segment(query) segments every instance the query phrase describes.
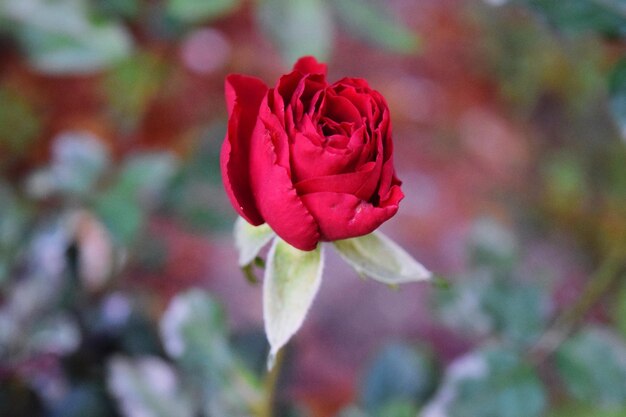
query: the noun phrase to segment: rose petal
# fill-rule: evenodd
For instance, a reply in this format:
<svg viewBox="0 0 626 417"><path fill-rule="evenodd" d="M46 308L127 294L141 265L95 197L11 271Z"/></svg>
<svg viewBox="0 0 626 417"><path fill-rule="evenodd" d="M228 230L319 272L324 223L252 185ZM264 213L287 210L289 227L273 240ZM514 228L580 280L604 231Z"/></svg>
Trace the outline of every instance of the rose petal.
<svg viewBox="0 0 626 417"><path fill-rule="evenodd" d="M366 235L373 231L397 212L398 208L398 202L404 197L399 185L391 190L390 197L384 206L377 207L350 194L324 192L302 195L302 200L312 215L317 220L322 240L331 241Z"/></svg>
<svg viewBox="0 0 626 417"><path fill-rule="evenodd" d="M307 251L315 249L319 240L319 231L315 221L296 192L291 180L289 170L281 160L284 156L279 155L277 145L286 149L288 145L286 133L276 117L271 115L265 99L261 106L262 117L259 118L252 136L250 169L251 173L251 183L258 209L265 220L276 233L281 238L298 249Z"/></svg>
<svg viewBox="0 0 626 417"><path fill-rule="evenodd" d="M291 149L292 180L295 182L317 177L333 175L356 171L358 166L363 165L366 161L360 163L363 150L363 128L355 131L350 139L349 145L353 143L354 147L349 146L342 148L333 147L331 143L323 146L322 139L316 131L313 125L305 120L302 125L303 133L298 132L292 133L294 140Z"/></svg>
<svg viewBox="0 0 626 417"><path fill-rule="evenodd" d="M225 93L229 118L226 137L221 150L220 163L224 187L233 206L240 215L253 225L261 225L264 220L257 208L250 184L250 173L249 169L250 153L250 139L258 114L259 106L268 89L260 79L239 75L229 75L226 80Z"/></svg>
<svg viewBox="0 0 626 417"><path fill-rule="evenodd" d="M359 127L363 122L361 115L353 103L349 100L347 98L327 93L324 108L320 110L325 116L332 119L337 122L341 122L345 121L354 123Z"/></svg>
<svg viewBox="0 0 626 417"><path fill-rule="evenodd" d="M302 73L303 74L323 74L325 77L327 73L327 65L319 62L312 56L306 56L299 59L294 65L293 69Z"/></svg>
<svg viewBox="0 0 626 417"><path fill-rule="evenodd" d="M354 172L322 177L314 177L301 181L296 184L296 188L301 196L311 193L315 193L328 191L329 192L344 193L353 195L364 201L369 201L376 191L380 178L382 167L382 156L379 156L375 162L369 162L361 166L358 171Z"/></svg>

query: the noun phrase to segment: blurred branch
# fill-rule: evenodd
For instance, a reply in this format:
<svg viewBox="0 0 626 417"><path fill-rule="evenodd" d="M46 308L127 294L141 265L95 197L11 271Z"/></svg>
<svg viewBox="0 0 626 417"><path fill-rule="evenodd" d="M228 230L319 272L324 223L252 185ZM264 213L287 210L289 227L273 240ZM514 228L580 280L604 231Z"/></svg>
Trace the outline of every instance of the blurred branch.
<svg viewBox="0 0 626 417"><path fill-rule="evenodd" d="M623 274L626 263L626 249L622 246L617 246L607 257L590 279L576 303L561 313L531 348L528 353L531 361L537 365L544 361L559 348L589 311L612 287L615 282Z"/></svg>

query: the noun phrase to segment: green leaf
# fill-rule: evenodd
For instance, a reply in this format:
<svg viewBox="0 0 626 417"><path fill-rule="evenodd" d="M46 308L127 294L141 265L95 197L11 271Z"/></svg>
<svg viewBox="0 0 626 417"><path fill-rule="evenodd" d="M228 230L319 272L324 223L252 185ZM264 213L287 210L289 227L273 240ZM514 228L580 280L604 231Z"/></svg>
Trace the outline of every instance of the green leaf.
<svg viewBox="0 0 626 417"><path fill-rule="evenodd" d="M240 0L168 0L167 5L167 10L168 14L177 19L191 23L214 19L224 16L234 11L240 4Z"/></svg>
<svg viewBox="0 0 626 417"><path fill-rule="evenodd" d="M78 74L102 70L131 53L133 48L132 34L122 25L114 21L94 20L86 0L58 0L54 1L44 0L4 0L0 5L0 15L4 15L11 23L18 41L22 44L31 63L38 71L54 74Z"/></svg>
<svg viewBox="0 0 626 417"><path fill-rule="evenodd" d="M18 36L24 45L31 64L39 71L50 74L81 74L93 72L105 69L130 55L133 48L133 43L131 35L124 26L112 22L92 23L86 23L79 32L69 33L61 30L57 31L43 30L37 27L23 27Z"/></svg>
<svg viewBox="0 0 626 417"><path fill-rule="evenodd" d="M360 401L366 411L372 415L397 415L401 413L382 412L380 411L392 406L400 408L407 408L403 404L417 408L431 393L434 388L435 369L432 357L421 350L402 344L389 344L378 354L366 372L361 386Z"/></svg>
<svg viewBox="0 0 626 417"><path fill-rule="evenodd" d="M179 380L174 368L158 357L147 356L131 359L120 356L114 356L108 363L107 385L109 390L118 403L120 410L125 417L141 417L145 416L162 417L194 417L196 413L187 392L179 383Z"/></svg>
<svg viewBox="0 0 626 417"><path fill-rule="evenodd" d="M52 162L50 166L36 172L28 178L27 188L30 194L35 197L46 197L54 193L61 193L75 197L84 197L92 191L109 165L109 155L106 149L97 137L87 132L73 131L67 131L60 134L55 138L52 150Z"/></svg>
<svg viewBox="0 0 626 417"><path fill-rule="evenodd" d="M581 32L594 31L612 37L622 37L626 36L626 7L622 0L569 0L566 2L561 2L550 0L527 0L530 5L535 7L547 20L559 29L567 33L573 34Z"/></svg>
<svg viewBox="0 0 626 417"><path fill-rule="evenodd" d="M331 14L326 2L319 0L262 0L258 6L258 16L261 26L277 44L286 63L292 63L302 56L312 55L323 61L329 57L332 47L334 29Z"/></svg>
<svg viewBox="0 0 626 417"><path fill-rule="evenodd" d="M199 290L191 290L176 296L171 302L163 316L160 325L161 334L166 352L173 358L180 361L190 369L194 369L218 372L231 364L232 358L229 349L226 334L224 313L219 304L206 292Z"/></svg>
<svg viewBox="0 0 626 417"><path fill-rule="evenodd" d="M258 382L241 365L235 358L227 337L223 310L209 293L199 290L190 290L176 296L171 302L160 323L161 334L166 352L180 364L202 394L208 415L241 416L246 415L246 406L259 399Z"/></svg>
<svg viewBox="0 0 626 417"><path fill-rule="evenodd" d="M295 248L276 237L269 251L264 278L263 297L265 330L270 344L270 364L280 348L290 339L301 326L317 292L320 285L324 261L322 245L318 245L317 249L310 251L302 251Z"/></svg>
<svg viewBox="0 0 626 417"><path fill-rule="evenodd" d="M487 417L541 417L546 409L546 392L534 370L512 351L494 347L472 352L452 362L445 373L443 381L435 397L422 411L421 417L433 417L437 416L460 417L474 416Z"/></svg>
<svg viewBox="0 0 626 417"><path fill-rule="evenodd" d="M102 86L107 97L110 111L114 115L116 123L127 132L132 131L141 122L150 102L155 98L163 84L166 72L166 66L156 54L145 51L134 55L122 61L108 72L103 81Z"/></svg>
<svg viewBox="0 0 626 417"><path fill-rule="evenodd" d="M97 197L94 203L94 209L98 216L111 234L116 244L124 245L128 245L132 244L144 223L145 218L145 214L137 202L126 194L114 190L108 190Z"/></svg>
<svg viewBox="0 0 626 417"><path fill-rule="evenodd" d="M563 344L556 353L556 362L558 371L572 397L582 402L591 403L604 408L626 407L626 344L625 340L608 329L594 326L589 326Z"/></svg>
<svg viewBox="0 0 626 417"><path fill-rule="evenodd" d="M357 36L395 52L404 53L414 53L418 51L420 47L420 37L404 26L385 9L381 4L367 0L334 0L332 4L336 10L340 18L345 24L349 30Z"/></svg>
<svg viewBox="0 0 626 417"><path fill-rule="evenodd" d="M430 279L432 274L398 245L380 232L375 232L368 235L334 242L335 247L339 253L358 273L363 274L386 284L393 285L409 282L421 281Z"/></svg>
<svg viewBox="0 0 626 417"><path fill-rule="evenodd" d="M238 262L240 267L243 267L252 263L257 256L259 252L275 235L272 229L266 224L255 226L250 225L247 221L240 217L236 220L234 229L235 245L239 252Z"/></svg>
<svg viewBox="0 0 626 417"><path fill-rule="evenodd" d="M156 152L154 153L144 153L133 156L126 160L114 188L121 192L130 196L145 197L151 197L161 191L175 172L177 166L176 161L171 153L163 152Z"/></svg>

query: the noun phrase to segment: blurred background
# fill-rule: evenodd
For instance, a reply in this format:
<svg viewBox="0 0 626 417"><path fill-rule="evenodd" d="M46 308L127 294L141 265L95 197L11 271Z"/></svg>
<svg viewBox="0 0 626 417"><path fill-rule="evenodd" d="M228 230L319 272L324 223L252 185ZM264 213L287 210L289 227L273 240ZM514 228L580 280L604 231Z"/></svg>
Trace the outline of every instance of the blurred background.
<svg viewBox="0 0 626 417"><path fill-rule="evenodd" d="M274 416L297 417L626 417L626 3L622 0L108 0L0 0L0 416L269 417L266 405L273 382L264 372L267 347L262 329L261 287L249 284L238 269L231 231L235 215L222 189L217 156L227 126L222 81L231 72L258 76L271 85L302 55L313 54L328 63L330 81L346 76L364 77L389 100L394 128L396 168L406 195L398 214L382 229L450 285L405 285L397 291L359 277L331 253L321 291L304 326L289 346L273 393Z"/></svg>

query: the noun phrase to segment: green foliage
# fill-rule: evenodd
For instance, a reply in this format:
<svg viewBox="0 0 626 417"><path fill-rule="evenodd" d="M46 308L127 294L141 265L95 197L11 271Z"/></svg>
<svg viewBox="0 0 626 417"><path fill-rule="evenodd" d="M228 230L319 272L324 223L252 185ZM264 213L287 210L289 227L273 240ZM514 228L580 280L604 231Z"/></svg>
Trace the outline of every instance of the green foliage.
<svg viewBox="0 0 626 417"><path fill-rule="evenodd" d="M364 409L372 416L382 415L393 417L399 417L410 414L415 415L418 407L422 405L434 389L435 375L435 368L432 356L424 351L404 344L389 344L374 358L366 371L361 384L359 397Z"/></svg>
<svg viewBox="0 0 626 417"><path fill-rule="evenodd" d="M547 325L551 305L550 296L544 285L540 285L536 280L519 277L515 267L518 257L517 243L511 233L495 222L481 219L474 226L469 245L473 269L466 275L460 278L449 288L439 289L436 299L442 321L468 336L475 338L494 336L516 347L527 347L535 342Z"/></svg>
<svg viewBox="0 0 626 417"><path fill-rule="evenodd" d="M136 127L148 109L148 104L157 94L164 77L165 69L156 56L148 53L141 53L134 55L120 62L109 71L103 82L103 88L108 99L111 111L122 128L129 130Z"/></svg>
<svg viewBox="0 0 626 417"><path fill-rule="evenodd" d="M588 326L562 345L556 355L556 364L568 390L573 397L581 402L592 403L597 406L609 409L622 408L626 407L626 356L626 344L625 340L608 329Z"/></svg>
<svg viewBox="0 0 626 417"><path fill-rule="evenodd" d="M13 23L14 34L23 46L31 63L38 70L50 74L83 73L96 71L107 67L130 54L133 47L132 38L124 26L114 21L98 21L92 18L87 2L79 0L64 0L52 2L40 0L32 0L25 2L18 0L8 0L0 4L0 15Z"/></svg>
<svg viewBox="0 0 626 417"><path fill-rule="evenodd" d="M532 367L512 351L494 347L489 347L468 354L454 361L448 368L438 392L435 397L425 408L422 415L426 417L445 415L452 417L479 416L486 417L540 417L545 412L547 404L547 396L543 385Z"/></svg>
<svg viewBox="0 0 626 417"><path fill-rule="evenodd" d="M201 139L194 149L192 153L180 167L163 197L166 211L190 231L202 233L231 230L234 217L232 208L222 190L222 182L219 167L219 147L216 138L223 138L225 134L225 126L219 121L204 131Z"/></svg>
<svg viewBox="0 0 626 417"><path fill-rule="evenodd" d="M147 356L131 359L118 356L112 358L108 365L108 389L117 400L120 410L125 417L153 416L158 417L193 417L194 411L189 395L178 382L178 377L174 368L162 359L155 357Z"/></svg>
<svg viewBox="0 0 626 417"><path fill-rule="evenodd" d="M264 0L258 4L258 19L263 30L268 33L277 45L286 64L294 63L299 57L306 55L312 55L323 61L329 58L332 46L333 34L334 29L332 20L331 11L324 0Z"/></svg>
<svg viewBox="0 0 626 417"><path fill-rule="evenodd" d="M166 351L180 366L196 392L200 393L201 401L206 416L245 416L247 407L257 399L259 382L243 367L234 353L226 332L225 320L221 307L210 295L199 290L191 290L177 296L171 303L160 324L162 338Z"/></svg>
<svg viewBox="0 0 626 417"><path fill-rule="evenodd" d="M175 171L176 164L172 156L164 153L144 153L130 158L126 160L111 185L100 194L95 200L94 208L110 231L116 241L125 245L132 243L143 224L145 217L144 207L152 205L154 199L163 189Z"/></svg>
<svg viewBox="0 0 626 417"><path fill-rule="evenodd" d="M351 33L370 42L395 52L408 54L419 52L421 44L419 36L404 26L395 18L389 12L386 8L379 3L369 0L333 0L332 4L342 22Z"/></svg>
<svg viewBox="0 0 626 417"><path fill-rule="evenodd" d="M34 143L41 131L41 121L39 113L33 104L25 97L12 89L5 87L0 87L0 146L4 153L8 153L14 158L24 156ZM1 159L5 162L6 156Z"/></svg>
<svg viewBox="0 0 626 417"><path fill-rule="evenodd" d="M588 31L595 31L610 37L626 36L626 8L621 0L570 0L566 2L557 2L550 0L526 0L530 5L540 11L542 15L547 17L551 23L560 29L570 33L576 33Z"/></svg>
<svg viewBox="0 0 626 417"><path fill-rule="evenodd" d="M192 23L215 19L219 18L232 12L239 6L241 0L217 0L207 1L185 0L167 0L167 12L173 17L182 21Z"/></svg>

